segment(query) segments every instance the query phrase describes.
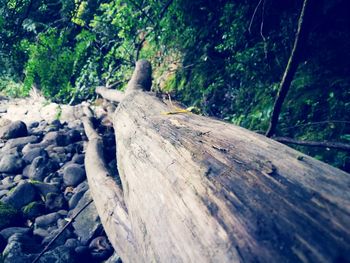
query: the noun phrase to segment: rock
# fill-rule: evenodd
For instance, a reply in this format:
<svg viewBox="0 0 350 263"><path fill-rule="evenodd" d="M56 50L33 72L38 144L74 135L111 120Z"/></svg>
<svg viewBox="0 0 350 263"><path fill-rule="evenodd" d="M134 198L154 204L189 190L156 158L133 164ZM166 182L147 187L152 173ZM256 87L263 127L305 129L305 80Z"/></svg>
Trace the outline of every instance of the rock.
<svg viewBox="0 0 350 263"><path fill-rule="evenodd" d="M7 173L14 173L14 174L22 172L23 165L23 161L22 160L18 155L19 154L9 154L11 155L6 155L1 158L0 165L0 172Z"/></svg>
<svg viewBox="0 0 350 263"><path fill-rule="evenodd" d="M41 181L43 181L45 177L49 175L50 173L55 171L58 167L58 165L54 162L46 157L40 156L35 158L31 164L24 169L23 174L24 176L34 180Z"/></svg>
<svg viewBox="0 0 350 263"><path fill-rule="evenodd" d="M2 253L7 244L7 240L3 237L0 235L0 253Z"/></svg>
<svg viewBox="0 0 350 263"><path fill-rule="evenodd" d="M55 249L45 252L41 258L40 257L39 263L66 263L85 262L80 260L78 261L73 250L68 247L67 247L63 246L56 247Z"/></svg>
<svg viewBox="0 0 350 263"><path fill-rule="evenodd" d="M80 237L82 244L87 244L102 228L98 214L94 203L92 203L84 209L79 215L73 223L73 226L78 237ZM91 200L91 197L89 191L86 191L84 195L80 200L78 204L75 209L71 210L68 215L70 217L75 214L87 203Z"/></svg>
<svg viewBox="0 0 350 263"><path fill-rule="evenodd" d="M36 200L37 196L37 192L35 188L32 184L28 182L22 181L15 187L13 191L10 191L9 195L5 198L3 200L5 203L9 204L15 208L19 210L20 209L24 206Z"/></svg>
<svg viewBox="0 0 350 263"><path fill-rule="evenodd" d="M37 148L44 149L50 145L52 143L49 141L42 141L38 143L30 143L24 146L22 150L22 154L24 155L28 153L31 150Z"/></svg>
<svg viewBox="0 0 350 263"><path fill-rule="evenodd" d="M61 232L62 229L57 229L50 232L48 236L43 239L42 244L44 246L45 246L50 242L60 233L59 237L55 240L55 242L51 245L51 249L52 248L63 245L65 244L66 240L72 237L73 237L73 235L71 231L67 228L61 233L59 232Z"/></svg>
<svg viewBox="0 0 350 263"><path fill-rule="evenodd" d="M49 211L57 211L65 208L66 206L66 201L62 193L56 194L58 193L50 193L46 195L45 206Z"/></svg>
<svg viewBox="0 0 350 263"><path fill-rule="evenodd" d="M71 198L69 199L68 204L68 205L70 209L74 209L77 205L80 200L86 191L86 189L82 191L79 191L73 194Z"/></svg>
<svg viewBox="0 0 350 263"><path fill-rule="evenodd" d="M122 263L121 259L117 253L116 252L115 250L114 253L103 263Z"/></svg>
<svg viewBox="0 0 350 263"><path fill-rule="evenodd" d="M50 193L59 193L60 189L60 185L59 184L47 183L36 181L32 181L34 182L31 182L41 195L46 196Z"/></svg>
<svg viewBox="0 0 350 263"><path fill-rule="evenodd" d="M57 129L58 130L62 128L62 126L61 122L57 119L53 120L50 124L52 126L56 127Z"/></svg>
<svg viewBox="0 0 350 263"><path fill-rule="evenodd" d="M41 215L45 213L46 209L45 210L45 205L41 202L32 202L22 208L22 213L24 218L32 220Z"/></svg>
<svg viewBox="0 0 350 263"><path fill-rule="evenodd" d="M34 227L33 234L33 235L37 236L41 238L44 238L48 236L49 234L49 232L45 229L37 227L35 229Z"/></svg>
<svg viewBox="0 0 350 263"><path fill-rule="evenodd" d="M35 220L35 227L44 228L51 226L56 225L56 221L60 218L61 218L61 216L58 212L54 212L52 213L51 213L37 217Z"/></svg>
<svg viewBox="0 0 350 263"><path fill-rule="evenodd" d="M9 190L14 188L17 184L18 183L13 183L5 185L0 185L0 190Z"/></svg>
<svg viewBox="0 0 350 263"><path fill-rule="evenodd" d="M27 133L27 128L25 123L21 121L15 121L5 126L0 128L0 138L5 139L9 139L27 136L28 132Z"/></svg>
<svg viewBox="0 0 350 263"><path fill-rule="evenodd" d="M14 234L16 233L27 234L27 235L30 234L31 230L30 228L24 227L8 227L10 228L6 228L0 231L0 235L6 239L7 240Z"/></svg>
<svg viewBox="0 0 350 263"><path fill-rule="evenodd" d="M37 253L40 249L40 248L34 240L26 234L20 233L15 233L9 238L8 243L3 252L4 263L30 263L34 260L35 256L36 255L27 255L26 253L30 252L33 253Z"/></svg>
<svg viewBox="0 0 350 263"><path fill-rule="evenodd" d="M5 190L7 189L4 190L0 190L0 198L2 198L4 196L8 194L9 190Z"/></svg>
<svg viewBox="0 0 350 263"><path fill-rule="evenodd" d="M71 210L74 209L80 200L81 198L88 189L89 189L87 181L85 180L77 186L77 187L72 190L73 192L73 193L68 202L68 205Z"/></svg>
<svg viewBox="0 0 350 263"><path fill-rule="evenodd" d="M46 151L42 148L38 147L39 148L34 148L29 150L29 151L24 154L22 159L28 164L32 163L34 159L40 156L44 157L48 157L48 155Z"/></svg>
<svg viewBox="0 0 350 263"><path fill-rule="evenodd" d="M70 130L65 134L67 134L66 141L66 145L72 144L76 142L81 141L82 137L81 134L78 130L72 129Z"/></svg>
<svg viewBox="0 0 350 263"><path fill-rule="evenodd" d="M1 179L1 183L5 185L10 184L14 183L13 182L13 176L6 176L2 181Z"/></svg>
<svg viewBox="0 0 350 263"><path fill-rule="evenodd" d="M100 261L108 259L113 253L114 250L113 249L108 240L105 236L101 236L97 237L90 242L89 249L92 256L95 260L99 260Z"/></svg>
<svg viewBox="0 0 350 263"><path fill-rule="evenodd" d="M43 141L48 142L50 142L50 144L54 144L58 146L65 146L66 138L65 134L62 133L58 131L53 131L49 132L44 136Z"/></svg>
<svg viewBox="0 0 350 263"><path fill-rule="evenodd" d="M79 165L72 163L71 163L64 168L63 174L63 178L65 185L70 186L76 186L82 182L86 177L85 170Z"/></svg>
<svg viewBox="0 0 350 263"><path fill-rule="evenodd" d="M82 165L84 164L84 160L85 156L84 154L75 154L72 159L72 162L78 164Z"/></svg>
<svg viewBox="0 0 350 263"><path fill-rule="evenodd" d="M80 245L80 241L76 239L72 238L70 238L66 240L65 245L66 247L70 247L70 248L74 249Z"/></svg>
<svg viewBox="0 0 350 263"><path fill-rule="evenodd" d="M13 180L15 182L21 182L19 181L23 180L24 177L20 174L18 175L16 175Z"/></svg>
<svg viewBox="0 0 350 263"><path fill-rule="evenodd" d="M19 210L17 210L11 206L0 202L0 230L13 226L16 226L20 221L20 217L18 211Z"/></svg>
<svg viewBox="0 0 350 263"><path fill-rule="evenodd" d="M20 263L29 263L31 262L31 258L27 255L25 255L22 251L22 243L17 240L16 240L15 236L21 234L14 234L10 239L8 243L3 252L3 262L6 263L15 263L13 262Z"/></svg>
<svg viewBox="0 0 350 263"><path fill-rule="evenodd" d="M16 138L8 140L4 147L1 149L4 151L8 150L12 148L17 148L20 150L26 145L30 143L34 143L38 142L38 137L33 135L31 136Z"/></svg>
<svg viewBox="0 0 350 263"><path fill-rule="evenodd" d="M35 128L39 126L39 122L35 121L33 122L31 122L28 126L29 129L31 129Z"/></svg>
<svg viewBox="0 0 350 263"><path fill-rule="evenodd" d="M78 258L81 259L82 262L92 262L92 260L90 252L88 247L86 246L84 246L80 245L82 246L77 246L75 249L75 253L76 253Z"/></svg>

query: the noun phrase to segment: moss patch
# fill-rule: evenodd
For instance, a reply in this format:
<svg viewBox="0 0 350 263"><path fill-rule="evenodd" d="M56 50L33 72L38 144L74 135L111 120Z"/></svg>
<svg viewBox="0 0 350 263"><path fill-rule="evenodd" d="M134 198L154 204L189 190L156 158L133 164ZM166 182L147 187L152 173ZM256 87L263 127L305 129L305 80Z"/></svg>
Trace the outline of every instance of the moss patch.
<svg viewBox="0 0 350 263"><path fill-rule="evenodd" d="M20 217L18 212L16 209L9 205L0 202L0 230L5 229L3 228L9 227L14 225L18 222Z"/></svg>

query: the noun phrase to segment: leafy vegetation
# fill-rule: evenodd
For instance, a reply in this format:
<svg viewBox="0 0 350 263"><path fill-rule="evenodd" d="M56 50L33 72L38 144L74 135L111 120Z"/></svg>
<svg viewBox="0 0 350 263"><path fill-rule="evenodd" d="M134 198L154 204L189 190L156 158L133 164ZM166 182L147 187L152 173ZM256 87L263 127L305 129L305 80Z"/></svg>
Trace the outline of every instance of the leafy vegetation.
<svg viewBox="0 0 350 263"><path fill-rule="evenodd" d="M155 69L155 90L170 93L185 104L199 108L203 114L218 117L235 124L264 133L268 127L275 99L293 44L302 1L264 1L226 0L209 1L201 0L190 1L180 0L74 0L39 0L0 0L0 71L1 77L0 88L13 96L24 96L34 86L42 90L43 94L54 101L72 103L94 98L93 90L98 84L122 89L129 78L135 61L140 58L149 58ZM350 53L346 51L350 45L350 21L346 0L327 1L313 1L307 24L309 32L307 41L303 45L303 50L298 69L283 107L279 120L277 135L305 140L350 142ZM335 150L297 146L300 150L350 172L350 158L348 153Z"/></svg>

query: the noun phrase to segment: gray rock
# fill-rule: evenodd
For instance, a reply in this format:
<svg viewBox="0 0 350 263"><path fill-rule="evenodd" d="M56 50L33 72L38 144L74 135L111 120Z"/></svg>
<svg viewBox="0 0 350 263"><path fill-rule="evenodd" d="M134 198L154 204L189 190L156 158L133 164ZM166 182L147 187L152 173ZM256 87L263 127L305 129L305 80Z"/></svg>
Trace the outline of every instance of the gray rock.
<svg viewBox="0 0 350 263"><path fill-rule="evenodd" d="M56 221L60 218L61 218L61 215L59 213L55 212L51 213L37 217L35 220L35 227L44 228L54 225L56 225Z"/></svg>
<svg viewBox="0 0 350 263"><path fill-rule="evenodd" d="M39 126L39 122L35 121L33 122L31 122L28 126L28 128L32 129L38 127Z"/></svg>
<svg viewBox="0 0 350 263"><path fill-rule="evenodd" d="M0 202L0 230L6 228L14 226L18 226L21 220L18 210L17 210L10 205Z"/></svg>
<svg viewBox="0 0 350 263"><path fill-rule="evenodd" d="M0 185L0 190L9 190L13 188L18 184L16 183L10 183L12 184Z"/></svg>
<svg viewBox="0 0 350 263"><path fill-rule="evenodd" d="M40 248L36 242L26 234L20 233L15 233L9 238L8 243L3 252L4 263L29 263L33 261L35 257L35 255L28 255L26 254L30 252L33 253L37 253L40 249Z"/></svg>
<svg viewBox="0 0 350 263"><path fill-rule="evenodd" d="M20 174L18 175L16 175L13 180L15 182L21 182L19 181L23 180L24 177Z"/></svg>
<svg viewBox="0 0 350 263"><path fill-rule="evenodd" d="M6 176L2 181L1 179L1 183L5 185L10 184L14 183L13 182L13 176Z"/></svg>
<svg viewBox="0 0 350 263"><path fill-rule="evenodd" d="M14 174L22 172L23 165L23 161L22 160L18 155L19 154L9 154L11 155L6 155L1 158L0 165L0 172L7 173L12 173Z"/></svg>
<svg viewBox="0 0 350 263"><path fill-rule="evenodd" d="M115 250L114 253L103 263L122 263L121 259Z"/></svg>
<svg viewBox="0 0 350 263"><path fill-rule="evenodd" d="M80 245L80 241L76 239L72 238L70 238L66 240L65 245L67 247L73 248L74 249L78 246Z"/></svg>
<svg viewBox="0 0 350 263"><path fill-rule="evenodd" d="M31 150L37 148L44 149L48 147L51 143L50 141L42 141L38 143L30 143L24 146L22 150L22 154L24 155L28 153Z"/></svg>
<svg viewBox="0 0 350 263"><path fill-rule="evenodd" d="M82 197L86 191L87 190L81 190L83 191L79 191L73 194L71 198L69 199L68 204L68 205L70 209L74 209L77 205Z"/></svg>
<svg viewBox="0 0 350 263"><path fill-rule="evenodd" d="M43 148L37 147L39 148L35 148L31 149L23 155L23 159L26 163L30 164L36 158L40 156L44 157L48 157L47 153Z"/></svg>
<svg viewBox="0 0 350 263"><path fill-rule="evenodd" d="M72 129L70 130L65 134L67 135L66 140L66 145L75 143L76 142L81 141L82 137L80 132L78 130Z"/></svg>
<svg viewBox="0 0 350 263"><path fill-rule="evenodd" d="M8 227L10 228L6 228L0 231L0 235L6 239L7 240L14 234L16 233L27 234L27 235L30 234L31 230L30 228L24 227Z"/></svg>
<svg viewBox="0 0 350 263"><path fill-rule="evenodd" d="M68 247L67 247L63 246L56 247L55 249L48 251L40 258L39 263L54 263L52 262L59 263L67 263L84 262L82 261L78 261L75 254L73 250Z"/></svg>
<svg viewBox="0 0 350 263"><path fill-rule="evenodd" d="M49 232L45 229L37 227L35 229L34 227L33 234L33 235L38 236L41 238L44 238L48 236L49 234Z"/></svg>
<svg viewBox="0 0 350 263"><path fill-rule="evenodd" d="M70 186L76 186L82 182L86 177L85 170L79 165L73 163L68 165L64 168L63 174L63 178L65 185Z"/></svg>
<svg viewBox="0 0 350 263"><path fill-rule="evenodd" d="M45 206L49 211L57 211L65 208L66 206L66 201L62 193L48 193L50 194L46 195Z"/></svg>
<svg viewBox="0 0 350 263"><path fill-rule="evenodd" d="M86 207L76 219L73 223L73 226L77 235L80 239L83 245L88 244L88 243L102 228L98 214L94 203L92 203ZM86 192L79 202L75 209L71 210L68 215L70 217L75 214L87 203L92 199L88 190Z"/></svg>
<svg viewBox="0 0 350 263"><path fill-rule="evenodd" d="M2 252L6 246L7 244L7 240L0 235L0 253L2 253Z"/></svg>
<svg viewBox="0 0 350 263"><path fill-rule="evenodd" d="M22 181L16 186L14 190L9 193L7 197L3 199L4 202L11 205L12 206L17 209L21 209L24 206L36 200L37 196L37 192L35 188L32 184L28 182Z"/></svg>
<svg viewBox="0 0 350 263"><path fill-rule="evenodd" d="M59 236L51 246L51 248L56 248L54 247L60 246L65 244L66 240L73 237L73 233L67 228L61 234L62 229L56 229L52 231L50 231L48 236L43 239L42 244L44 246L45 246L50 242L60 233L60 235Z"/></svg>
<svg viewBox="0 0 350 263"><path fill-rule="evenodd" d="M45 213L46 209L45 210L45 205L40 201L36 202L32 202L22 208L22 213L24 218L32 220L41 215Z"/></svg>
<svg viewBox="0 0 350 263"><path fill-rule="evenodd" d="M0 198L1 198L6 195L8 194L9 190L5 189L6 190L0 190Z"/></svg>
<svg viewBox="0 0 350 263"><path fill-rule="evenodd" d="M25 123L21 121L15 121L5 126L0 128L0 138L5 139L9 139L27 136L28 133L27 128Z"/></svg>
<svg viewBox="0 0 350 263"><path fill-rule="evenodd" d="M94 262L92 258L91 257L90 251L89 250L87 246L84 246L80 245L75 248L75 253L76 253L78 258L81 259L82 262Z"/></svg>
<svg viewBox="0 0 350 263"><path fill-rule="evenodd" d="M59 184L47 183L41 182L37 181L39 182L34 182L32 183L34 186L38 191L38 192L44 196L46 196L50 193L59 193L60 189L60 185Z"/></svg>
<svg viewBox="0 0 350 263"><path fill-rule="evenodd" d="M82 164L80 165L84 164L84 160L85 156L84 154L75 154L72 159L72 162L78 164Z"/></svg>
<svg viewBox="0 0 350 263"><path fill-rule="evenodd" d="M100 236L95 238L90 242L89 247L90 252L93 259L100 261L108 259L113 253L114 250L108 240L105 236Z"/></svg>
<svg viewBox="0 0 350 263"><path fill-rule="evenodd" d="M4 151L8 150L12 148L17 148L20 150L26 145L30 143L34 143L38 142L38 137L33 135L31 136L16 138L8 140L4 147L1 149Z"/></svg>
<svg viewBox="0 0 350 263"><path fill-rule="evenodd" d="M46 157L40 156L35 158L31 164L24 169L23 174L24 176L34 180L41 181L52 172L54 172L57 168L57 164L51 160Z"/></svg>
<svg viewBox="0 0 350 263"><path fill-rule="evenodd" d="M50 144L54 144L58 146L65 146L66 136L66 135L61 132L56 131L53 131L49 132L44 136L43 141L48 142L50 142Z"/></svg>

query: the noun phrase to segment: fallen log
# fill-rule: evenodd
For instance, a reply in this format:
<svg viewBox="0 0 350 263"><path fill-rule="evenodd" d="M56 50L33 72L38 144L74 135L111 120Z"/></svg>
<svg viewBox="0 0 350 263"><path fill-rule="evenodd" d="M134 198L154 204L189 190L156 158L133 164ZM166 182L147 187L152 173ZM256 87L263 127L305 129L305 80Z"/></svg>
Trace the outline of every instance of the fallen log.
<svg viewBox="0 0 350 263"><path fill-rule="evenodd" d="M101 164L92 163L102 158L98 136L90 136L86 160L86 167L93 198L109 238L124 262L345 262L350 259L350 175L266 137L227 123L189 113L176 113L173 104L156 98L152 93L143 91L144 86L149 90L150 64L145 61L139 61L125 94L113 116L117 145L117 163L123 191L112 182ZM119 222L125 222L126 228L119 228Z"/></svg>

